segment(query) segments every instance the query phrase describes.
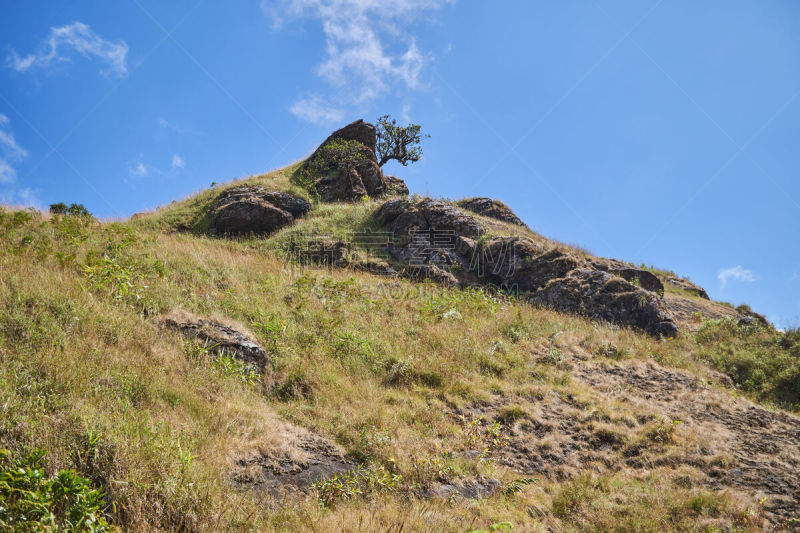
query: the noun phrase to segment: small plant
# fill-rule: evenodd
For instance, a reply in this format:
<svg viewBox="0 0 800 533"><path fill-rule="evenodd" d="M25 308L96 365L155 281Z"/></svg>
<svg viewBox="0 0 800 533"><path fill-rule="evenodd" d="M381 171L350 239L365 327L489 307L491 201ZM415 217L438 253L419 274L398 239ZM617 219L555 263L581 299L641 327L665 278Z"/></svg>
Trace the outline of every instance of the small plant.
<svg viewBox="0 0 800 533"><path fill-rule="evenodd" d="M254 365L244 362L238 359L232 354L224 350L220 350L213 359L213 366L223 377L236 377L249 387L259 381L259 374Z"/></svg>
<svg viewBox="0 0 800 533"><path fill-rule="evenodd" d="M46 476L43 464L44 452L37 449L21 460L14 460L9 450L0 449L0 531L74 531L99 533L113 530L105 518L103 510L105 504L103 491L92 488L89 480L79 476L72 470L61 470L53 479Z"/></svg>
<svg viewBox="0 0 800 533"><path fill-rule="evenodd" d="M533 483L538 482L538 479L530 478L521 478L511 482L503 489L503 493L507 496L514 496L520 493L527 486Z"/></svg>
<svg viewBox="0 0 800 533"><path fill-rule="evenodd" d="M311 486L316 493L319 502L322 507L329 507L342 500L350 500L369 492L388 491L394 491L403 476L387 471L383 466L373 469L368 469L361 465L355 469L336 474L332 478L315 483Z"/></svg>
<svg viewBox="0 0 800 533"><path fill-rule="evenodd" d="M83 272L86 275L93 290L98 291L106 291L116 300L123 300L130 293L133 288L132 276L130 270L121 264L120 260L106 253L98 263L94 264L88 264L83 266Z"/></svg>
<svg viewBox="0 0 800 533"><path fill-rule="evenodd" d="M678 419L673 420L667 419L654 415L655 425L649 429L646 435L652 441L657 443L666 444L672 443L674 438L674 433L677 427L682 424L682 421Z"/></svg>
<svg viewBox="0 0 800 533"><path fill-rule="evenodd" d="M503 425L498 421L488 422L482 414L476 418L468 422L462 415L461 420L465 438L468 446L472 448L477 446L482 448L479 460L483 461L491 452L507 445L510 439L503 431Z"/></svg>
<svg viewBox="0 0 800 533"><path fill-rule="evenodd" d="M508 521L503 521L489 525L488 529L483 529L473 530L469 533L489 533L504 532L508 532L512 531L513 527L512 523Z"/></svg>

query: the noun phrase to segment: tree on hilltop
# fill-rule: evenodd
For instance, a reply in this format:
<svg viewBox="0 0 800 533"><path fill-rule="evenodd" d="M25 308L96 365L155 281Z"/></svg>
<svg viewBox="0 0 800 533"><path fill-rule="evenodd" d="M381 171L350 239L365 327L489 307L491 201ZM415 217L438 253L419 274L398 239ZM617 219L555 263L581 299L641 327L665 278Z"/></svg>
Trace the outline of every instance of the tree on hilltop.
<svg viewBox="0 0 800 533"><path fill-rule="evenodd" d="M393 159L405 166L410 162L417 162L423 154L420 144L423 138L429 138L430 135L420 133L421 126L416 124L410 124L404 127L396 125L396 120L387 115L378 118L376 125L376 154L379 160L378 164L382 167L389 160Z"/></svg>

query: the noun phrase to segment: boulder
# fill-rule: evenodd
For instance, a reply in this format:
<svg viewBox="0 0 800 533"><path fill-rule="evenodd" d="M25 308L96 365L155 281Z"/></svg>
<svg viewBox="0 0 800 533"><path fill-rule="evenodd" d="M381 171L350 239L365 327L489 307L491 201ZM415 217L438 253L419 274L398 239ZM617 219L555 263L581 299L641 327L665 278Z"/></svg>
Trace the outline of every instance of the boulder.
<svg viewBox="0 0 800 533"><path fill-rule="evenodd" d="M664 295L664 287L661 281L656 275L649 271L631 267L625 268L613 268L609 272L620 277L634 284L639 286L648 291L657 293L660 295Z"/></svg>
<svg viewBox="0 0 800 533"><path fill-rule="evenodd" d="M332 133L325 142L328 142L334 139L339 139L345 141L356 141L368 148L374 153L377 140L377 132L374 125L366 122L361 118Z"/></svg>
<svg viewBox="0 0 800 533"><path fill-rule="evenodd" d="M388 191L392 194L404 196L409 196L409 190L407 186L404 181L399 178L392 176L384 175L389 184Z"/></svg>
<svg viewBox="0 0 800 533"><path fill-rule="evenodd" d="M282 192L269 191L261 187L246 186L229 189L220 194L214 203L210 213L212 231L218 234L241 234L245 233L268 234L292 223L295 219L307 213L311 206L305 199Z"/></svg>
<svg viewBox="0 0 800 533"><path fill-rule="evenodd" d="M742 318L739 319L739 324L744 325L757 325L770 330L774 329L772 325L764 315L754 312L748 305L744 305L737 306L735 310Z"/></svg>
<svg viewBox="0 0 800 533"><path fill-rule="evenodd" d="M163 318L163 323L166 327L178 331L188 339L195 339L205 344L212 355L216 356L224 352L247 364L252 366L263 373L270 360L263 348L246 334L231 327L215 321L205 319L183 312L174 312Z"/></svg>
<svg viewBox="0 0 800 533"><path fill-rule="evenodd" d="M666 283L693 294L701 298L708 300L710 299L706 291L701 287L685 279L671 276L665 278Z"/></svg>
<svg viewBox="0 0 800 533"><path fill-rule="evenodd" d="M431 239L441 238L440 247L455 243L455 236L469 237L473 238L483 235L484 231L480 224L473 218L463 213L451 205L441 201L427 198L417 203L413 203L408 200L400 199L387 201L375 212L375 216L379 223L386 229L393 232L396 238L406 238L428 233Z"/></svg>
<svg viewBox="0 0 800 533"><path fill-rule="evenodd" d="M318 195L322 201L328 202L343 201L356 201L366 196L377 197L390 193L407 194L407 188L403 182L397 178L387 178L381 170L375 153L376 131L374 125L358 120L331 134L300 167L295 175L297 180Z"/></svg>
<svg viewBox="0 0 800 533"><path fill-rule="evenodd" d="M498 200L482 197L475 197L458 201L458 206L480 215L499 220L520 226L527 227L506 204Z"/></svg>
<svg viewBox="0 0 800 533"><path fill-rule="evenodd" d="M498 286L506 290L524 294L530 301L562 311L583 315L641 329L654 335L674 336L678 329L661 301L655 294L644 289L644 284L654 290L655 284L646 271L617 268L609 273L605 271L625 264L599 260L595 265L580 255L561 248L544 249L530 239L516 236L502 236L479 240L485 232L475 219L444 202L428 199L415 203L405 199L386 201L374 214L376 221L394 235L387 247L388 257L401 274L414 278L427 278L445 285L459 285ZM625 281L624 275L639 279L638 285Z"/></svg>
<svg viewBox="0 0 800 533"><path fill-rule="evenodd" d="M676 324L667 312L657 296L610 273L590 268L583 267L572 270L564 277L551 279L544 287L531 295L530 300L535 303L548 306L559 311L589 316L594 319L607 321L640 329L652 335L670 337L675 336L678 332Z"/></svg>

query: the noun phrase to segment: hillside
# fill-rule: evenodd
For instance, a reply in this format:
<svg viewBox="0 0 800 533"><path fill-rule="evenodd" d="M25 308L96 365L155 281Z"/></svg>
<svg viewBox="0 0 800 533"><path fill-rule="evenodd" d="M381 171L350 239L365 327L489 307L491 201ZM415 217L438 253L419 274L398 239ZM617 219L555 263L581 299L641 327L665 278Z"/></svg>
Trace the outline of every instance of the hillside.
<svg viewBox="0 0 800 533"><path fill-rule="evenodd" d="M741 531L793 530L800 522L800 332L778 331L753 311L709 300L703 289L669 271L602 258L536 234L501 203L483 199L450 201L409 196L402 181L383 174L376 162L368 125L358 122L337 131L307 160L266 174L216 186L188 198L120 222L8 209L0 210L0 444L0 530L21 528L20 520L85 520L79 528L161 531ZM76 494L103 493L94 510L80 498L37 491L39 471L49 480L67 469L88 481ZM31 475L20 480L19 465ZM37 449L43 457L25 461Z"/></svg>

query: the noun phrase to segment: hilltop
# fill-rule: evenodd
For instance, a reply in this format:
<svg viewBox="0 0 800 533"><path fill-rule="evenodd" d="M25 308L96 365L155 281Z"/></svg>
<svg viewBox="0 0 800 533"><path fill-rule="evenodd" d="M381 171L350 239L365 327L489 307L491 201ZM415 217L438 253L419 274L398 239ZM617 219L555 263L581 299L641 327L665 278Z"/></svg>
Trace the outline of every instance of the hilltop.
<svg viewBox="0 0 800 533"><path fill-rule="evenodd" d="M401 179L384 174L376 158L374 127L360 120L332 133L309 158L285 168L220 185L126 221L101 223L88 216L0 210L0 393L4 399L0 417L0 481L8 480L0 526L14 530L27 494L36 494L59 522L74 516L130 531L418 531L539 531L792 530L800 519L800 332L778 331L752 309L711 301L704 289L670 271L600 257L537 234L498 198L433 199L411 195ZM70 469L77 477L65 504L39 485ZM88 494L94 505L77 504Z"/></svg>

